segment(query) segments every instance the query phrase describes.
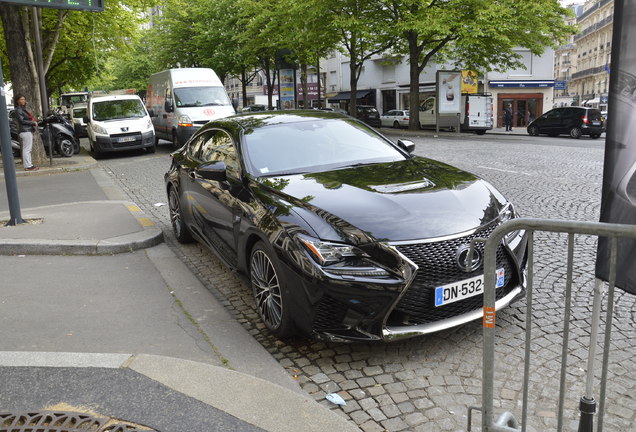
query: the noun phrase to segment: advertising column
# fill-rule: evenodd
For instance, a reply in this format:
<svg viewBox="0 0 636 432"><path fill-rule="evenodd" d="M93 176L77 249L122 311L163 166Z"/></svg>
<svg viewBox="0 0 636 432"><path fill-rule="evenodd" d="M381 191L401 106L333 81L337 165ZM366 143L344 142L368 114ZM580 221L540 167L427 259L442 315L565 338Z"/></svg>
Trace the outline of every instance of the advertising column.
<svg viewBox="0 0 636 432"><path fill-rule="evenodd" d="M287 109L295 109L295 94L294 71L293 69L279 69L280 83L280 90L279 94L280 102L280 108L284 110Z"/></svg>
<svg viewBox="0 0 636 432"><path fill-rule="evenodd" d="M614 24L611 58L610 91L608 105L609 124L607 126L600 222L636 225L636 121L636 41L636 0L614 0ZM636 239L622 239L618 243L616 286L632 294L636 294ZM605 280L609 280L610 241L606 238L599 238L596 268L596 277Z"/></svg>

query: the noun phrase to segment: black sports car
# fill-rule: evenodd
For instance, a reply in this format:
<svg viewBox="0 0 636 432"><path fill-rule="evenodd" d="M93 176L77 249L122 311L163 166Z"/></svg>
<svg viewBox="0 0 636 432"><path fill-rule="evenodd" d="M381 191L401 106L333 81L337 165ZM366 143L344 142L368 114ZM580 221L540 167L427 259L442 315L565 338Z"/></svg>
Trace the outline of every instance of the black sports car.
<svg viewBox="0 0 636 432"><path fill-rule="evenodd" d="M252 113L229 117L206 124L179 150L172 154L173 162L165 176L172 227L180 243L195 239L208 246L229 266L246 275L252 287L258 311L266 326L280 338L299 333L332 340L389 340L420 335L455 326L481 317L483 275L482 250L480 246L469 263L468 248L473 237L487 237L496 226L516 215L511 204L488 183L471 174L439 162L411 155L415 144L400 139L396 145L360 121L340 114L313 110ZM511 233L499 246L497 260L498 283L497 306L501 308L523 294L527 236L522 232Z"/></svg>

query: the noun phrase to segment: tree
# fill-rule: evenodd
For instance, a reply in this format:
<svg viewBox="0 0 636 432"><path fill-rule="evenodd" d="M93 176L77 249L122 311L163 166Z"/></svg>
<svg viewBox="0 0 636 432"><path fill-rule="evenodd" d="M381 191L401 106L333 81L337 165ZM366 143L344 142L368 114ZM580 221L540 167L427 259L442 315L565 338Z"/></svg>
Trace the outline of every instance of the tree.
<svg viewBox="0 0 636 432"><path fill-rule="evenodd" d="M376 55L387 51L395 42L396 36L392 31L393 16L390 9L380 0L312 0L311 5L324 12L329 16L333 27L339 36L339 40L349 57L350 80L351 95L349 105L349 113L355 117L356 111L357 85L364 62Z"/></svg>
<svg viewBox="0 0 636 432"><path fill-rule="evenodd" d="M541 54L546 46L556 46L568 35L574 32L576 28L564 24L563 17L571 13L568 9L561 7L557 0L535 0L531 1L501 0L391 0L385 6L392 11L394 18L394 34L402 39L394 48L394 52L408 55L410 74L409 108L410 112L410 129L419 129L419 76L427 65L433 60L438 64L450 63L453 67L482 72L489 70L503 70L524 66L519 62L520 56L514 52L514 48L521 47L529 49L533 54Z"/></svg>
<svg viewBox="0 0 636 432"><path fill-rule="evenodd" d="M31 105L35 115L42 117L42 100L49 96L40 94L38 73L35 60L34 32L38 32L42 41L42 51L45 75L57 76L53 73L56 69L62 70L72 64L73 57L65 58L69 51L57 50L58 46L84 46L84 52L92 52L86 49L86 43L92 42L93 52L97 56L97 47L103 52L107 53L113 49L126 43L126 38L136 31L140 19L138 15L142 7L148 7L149 3L144 0L126 0L126 4L107 2L104 12L99 13L22 7L0 2L0 15L4 37L6 53L9 65L9 78L16 93L24 94ZM46 160L40 137L35 133L33 156L34 163L41 164ZM58 76L82 76L78 71L67 71ZM78 31L78 37L69 39L68 35ZM36 29L33 23L35 17L40 25ZM56 88L63 86L59 82L50 87ZM74 22L68 26L72 17Z"/></svg>

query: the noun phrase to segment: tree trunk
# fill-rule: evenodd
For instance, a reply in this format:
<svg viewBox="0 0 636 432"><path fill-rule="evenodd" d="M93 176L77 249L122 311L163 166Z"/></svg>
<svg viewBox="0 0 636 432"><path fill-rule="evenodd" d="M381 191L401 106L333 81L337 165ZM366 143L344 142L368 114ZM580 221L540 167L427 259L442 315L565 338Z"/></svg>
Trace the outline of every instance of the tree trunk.
<svg viewBox="0 0 636 432"><path fill-rule="evenodd" d="M33 66L29 60L32 56L32 52L27 44L30 37L24 31L23 22L31 22L28 18L30 12L29 8L9 5L5 3L0 3L0 11L9 60L10 74L10 81L15 95L20 94L24 95L28 104L27 109L36 117L41 116L41 112L39 92L39 86L37 80L37 75L33 75ZM48 163L44 148L38 132L33 133L33 144L32 157L34 165L43 165Z"/></svg>
<svg viewBox="0 0 636 432"><path fill-rule="evenodd" d="M303 109L307 109L311 108L310 103L308 92L308 67L306 63L300 64L301 76L301 86L303 97Z"/></svg>
<svg viewBox="0 0 636 432"><path fill-rule="evenodd" d="M351 116L355 117L357 112L357 107L356 103L357 95L357 76L356 72L357 70L356 66L356 62L353 57L350 62L350 88L349 113Z"/></svg>
<svg viewBox="0 0 636 432"><path fill-rule="evenodd" d="M410 31L407 37L409 45L409 77L410 81L409 90L409 130L420 130L419 113L419 77L420 73L419 62L419 58L421 51L417 43L417 34Z"/></svg>

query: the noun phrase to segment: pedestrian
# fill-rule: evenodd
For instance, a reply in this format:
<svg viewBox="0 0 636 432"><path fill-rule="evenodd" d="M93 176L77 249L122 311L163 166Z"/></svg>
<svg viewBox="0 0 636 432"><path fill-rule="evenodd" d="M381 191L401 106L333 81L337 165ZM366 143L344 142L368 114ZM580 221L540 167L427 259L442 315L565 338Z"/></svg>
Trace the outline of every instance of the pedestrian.
<svg viewBox="0 0 636 432"><path fill-rule="evenodd" d="M513 113L511 104L508 104L504 111L504 122L506 129L506 131L512 131Z"/></svg>
<svg viewBox="0 0 636 432"><path fill-rule="evenodd" d="M38 170L38 167L32 164L33 131L35 133L37 126L37 122L30 112L26 110L26 99L24 95L19 94L15 96L14 104L18 123L18 128L22 150L22 163L25 171L33 171Z"/></svg>

